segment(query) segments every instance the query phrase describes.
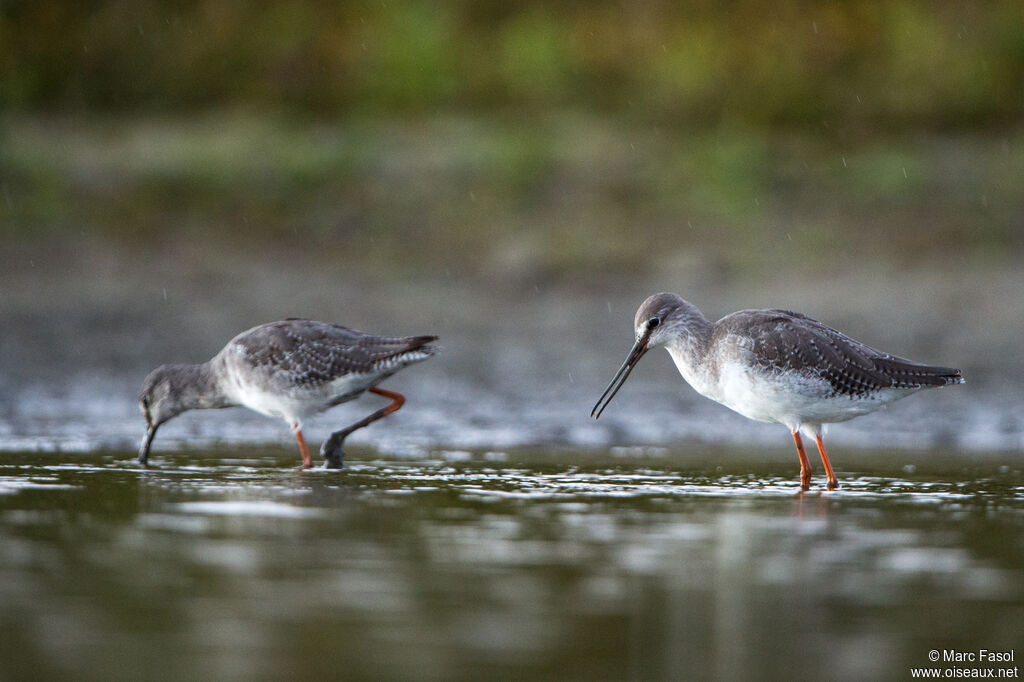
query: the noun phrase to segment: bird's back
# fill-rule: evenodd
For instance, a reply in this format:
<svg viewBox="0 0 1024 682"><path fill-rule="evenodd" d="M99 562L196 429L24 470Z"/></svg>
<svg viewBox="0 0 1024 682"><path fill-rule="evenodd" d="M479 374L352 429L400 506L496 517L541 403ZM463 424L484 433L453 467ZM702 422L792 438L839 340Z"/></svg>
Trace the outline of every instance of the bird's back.
<svg viewBox="0 0 1024 682"><path fill-rule="evenodd" d="M890 389L916 389L964 382L959 369L925 365L881 351L861 343L818 321L799 313L778 309L739 311L722 319L715 325L712 344L727 337L738 338L758 368L765 372L783 375L798 375L809 379L818 378L835 396L864 397Z"/></svg>
<svg viewBox="0 0 1024 682"><path fill-rule="evenodd" d="M240 334L230 341L214 360L223 362L233 385L227 389L236 393L240 402L259 411L277 416L309 414L355 397L405 366L428 358L437 352L436 336L379 337L335 324L301 319L288 319L258 326Z"/></svg>

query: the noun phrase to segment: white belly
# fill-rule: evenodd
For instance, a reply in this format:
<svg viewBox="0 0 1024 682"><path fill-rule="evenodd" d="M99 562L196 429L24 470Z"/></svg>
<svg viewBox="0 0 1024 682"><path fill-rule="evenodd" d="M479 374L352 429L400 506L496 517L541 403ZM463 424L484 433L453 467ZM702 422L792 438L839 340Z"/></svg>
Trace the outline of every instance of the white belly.
<svg viewBox="0 0 1024 682"><path fill-rule="evenodd" d="M230 394L239 404L265 415L283 419L292 424L300 424L307 418L342 402L353 399L380 381L383 377L376 374L349 374L330 383L315 387L298 386L279 390L273 390L254 381L236 380L231 382Z"/></svg>
<svg viewBox="0 0 1024 682"><path fill-rule="evenodd" d="M886 404L917 391L918 389L888 389L861 396L835 395L830 385L824 380L797 373L771 373L752 368L740 362L723 362L716 376L688 365L684 359L673 356L682 375L697 392L753 420L783 424L793 430L805 425L815 425L845 421L874 411Z"/></svg>

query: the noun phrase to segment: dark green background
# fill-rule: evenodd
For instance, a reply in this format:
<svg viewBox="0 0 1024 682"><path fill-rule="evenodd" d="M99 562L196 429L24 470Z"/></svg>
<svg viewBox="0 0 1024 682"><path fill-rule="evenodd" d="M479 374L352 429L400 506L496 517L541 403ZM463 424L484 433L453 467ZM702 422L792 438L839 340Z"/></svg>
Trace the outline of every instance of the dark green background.
<svg viewBox="0 0 1024 682"><path fill-rule="evenodd" d="M0 234L6 240L96 239L117 249L150 248L154 240L221 245L282 244L348 261L417 269L457 266L482 275L501 269L559 277L599 266L631 273L657 253L695 254L718 270L752 272L781 265L807 272L843 268L855 257L902 266L987 265L1020 257L1024 209L1024 10L1019 2L567 2L362 2L224 3L210 2L3 2L0 9L0 120Z"/></svg>

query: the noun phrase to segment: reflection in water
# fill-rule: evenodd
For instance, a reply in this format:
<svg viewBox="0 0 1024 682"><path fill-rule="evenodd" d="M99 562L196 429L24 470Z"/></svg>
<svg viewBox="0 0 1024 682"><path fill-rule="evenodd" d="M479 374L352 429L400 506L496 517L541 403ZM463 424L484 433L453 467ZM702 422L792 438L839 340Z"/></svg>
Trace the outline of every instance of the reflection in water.
<svg viewBox="0 0 1024 682"><path fill-rule="evenodd" d="M800 493L790 466L763 477L678 464L672 457L551 455L542 453L444 453L425 461L356 461L343 473L294 471L282 457L168 457L161 466L141 471L122 456L66 458L5 454L0 466L0 650L11 677L152 678L350 677L356 679L643 679L808 677L839 679L902 678L934 648L1013 648L1024 620L1023 486L1020 471L977 471L968 476L916 470L911 478L847 477L838 493Z"/></svg>

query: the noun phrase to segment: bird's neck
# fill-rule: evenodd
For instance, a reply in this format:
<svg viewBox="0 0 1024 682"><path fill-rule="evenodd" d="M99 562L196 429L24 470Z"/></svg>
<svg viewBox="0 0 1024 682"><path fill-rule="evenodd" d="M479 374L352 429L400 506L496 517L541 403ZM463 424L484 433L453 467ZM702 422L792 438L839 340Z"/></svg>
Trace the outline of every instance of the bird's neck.
<svg viewBox="0 0 1024 682"><path fill-rule="evenodd" d="M210 409L228 407L234 404L223 390L218 379L218 374L214 371L213 360L199 365L179 365L174 367L173 387L179 392L180 402L185 409Z"/></svg>
<svg viewBox="0 0 1024 682"><path fill-rule="evenodd" d="M693 307L685 318L680 321L676 332L666 346L677 367L688 382L695 386L702 381L702 377L708 374L710 369L708 360L712 337L713 325L699 310Z"/></svg>

